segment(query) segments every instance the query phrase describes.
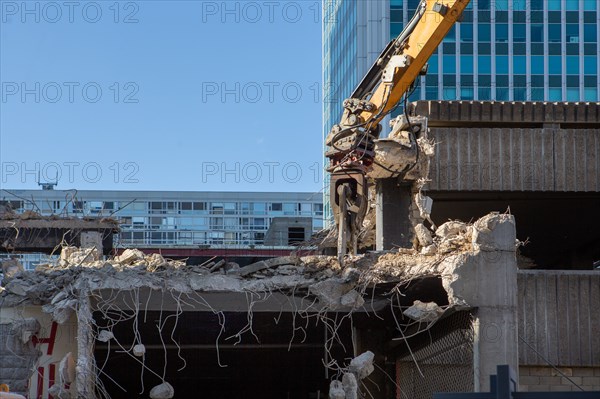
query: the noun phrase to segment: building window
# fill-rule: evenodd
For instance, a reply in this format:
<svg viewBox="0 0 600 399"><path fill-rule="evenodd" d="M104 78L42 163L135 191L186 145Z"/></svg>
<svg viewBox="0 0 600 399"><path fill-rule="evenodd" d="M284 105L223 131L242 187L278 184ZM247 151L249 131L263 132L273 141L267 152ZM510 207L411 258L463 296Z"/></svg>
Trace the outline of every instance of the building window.
<svg viewBox="0 0 600 399"><path fill-rule="evenodd" d="M584 10L589 11L593 11L597 9L597 0L584 0Z"/></svg>
<svg viewBox="0 0 600 399"><path fill-rule="evenodd" d="M425 93L427 101L428 100L437 100L438 98L438 87L436 86L426 86L426 93Z"/></svg>
<svg viewBox="0 0 600 399"><path fill-rule="evenodd" d="M503 23L495 25L496 31L496 41L499 42L507 42L508 40L508 24Z"/></svg>
<svg viewBox="0 0 600 399"><path fill-rule="evenodd" d="M473 74L473 56L467 55L461 55L461 73L472 74Z"/></svg>
<svg viewBox="0 0 600 399"><path fill-rule="evenodd" d="M237 209L236 208L236 203L232 202L227 202L229 203L224 203L224 210L225 214L235 214Z"/></svg>
<svg viewBox="0 0 600 399"><path fill-rule="evenodd" d="M567 88L567 101L571 102L575 102L580 100L580 95L579 88Z"/></svg>
<svg viewBox="0 0 600 399"><path fill-rule="evenodd" d="M508 1L510 0L496 0L495 5L496 3L496 10L508 11Z"/></svg>
<svg viewBox="0 0 600 399"><path fill-rule="evenodd" d="M469 41L469 42L473 41L473 25L471 24L462 24L460 27L460 33L462 41Z"/></svg>
<svg viewBox="0 0 600 399"><path fill-rule="evenodd" d="M288 230L288 245L292 245L300 243L304 241L305 239L305 228L301 227L289 227Z"/></svg>
<svg viewBox="0 0 600 399"><path fill-rule="evenodd" d="M532 24L531 27L531 42L536 42L540 43L543 42L543 24Z"/></svg>
<svg viewBox="0 0 600 399"><path fill-rule="evenodd" d="M562 73L562 57L558 56L549 56L548 67L549 74L554 75L558 75Z"/></svg>
<svg viewBox="0 0 600 399"><path fill-rule="evenodd" d="M571 75L575 75L579 74L579 56L567 56L566 59L566 73Z"/></svg>
<svg viewBox="0 0 600 399"><path fill-rule="evenodd" d="M526 36L526 25L521 23L517 23L513 24L513 41L516 42L525 42Z"/></svg>
<svg viewBox="0 0 600 399"><path fill-rule="evenodd" d="M568 23L570 24L566 24L566 39L567 43L579 43L579 26L578 24Z"/></svg>
<svg viewBox="0 0 600 399"><path fill-rule="evenodd" d="M448 87L444 86L443 91L443 100L455 100L456 98L456 87Z"/></svg>
<svg viewBox="0 0 600 399"><path fill-rule="evenodd" d="M579 7L579 0L566 0L566 10L571 11L577 11Z"/></svg>
<svg viewBox="0 0 600 399"><path fill-rule="evenodd" d="M598 93L597 88L585 88L584 91L584 101L587 101L594 102L598 101Z"/></svg>
<svg viewBox="0 0 600 399"><path fill-rule="evenodd" d="M456 59L454 55L444 55L443 58L443 73L446 74L455 74L456 72Z"/></svg>
<svg viewBox="0 0 600 399"><path fill-rule="evenodd" d="M527 100L526 95L526 88L520 87L515 87L514 90L514 101L525 101Z"/></svg>
<svg viewBox="0 0 600 399"><path fill-rule="evenodd" d="M562 28L560 24L548 24L548 36L549 42L561 42L562 34Z"/></svg>
<svg viewBox="0 0 600 399"><path fill-rule="evenodd" d="M491 88L485 87L487 88L483 88L481 86L478 90L478 99L481 100L485 101L487 100L491 100Z"/></svg>
<svg viewBox="0 0 600 399"><path fill-rule="evenodd" d="M597 57L593 56L584 56L584 74L589 75L596 75L597 73L597 68L598 64L597 61Z"/></svg>
<svg viewBox="0 0 600 399"><path fill-rule="evenodd" d="M496 56L496 74L507 74L509 73L508 60L508 56Z"/></svg>
<svg viewBox="0 0 600 399"><path fill-rule="evenodd" d="M525 0L511 0L513 4L513 10L525 10Z"/></svg>
<svg viewBox="0 0 600 399"><path fill-rule="evenodd" d="M473 100L474 96L474 91L472 87L461 87L460 92L460 98L463 100Z"/></svg>
<svg viewBox="0 0 600 399"><path fill-rule="evenodd" d="M491 25L486 23L482 24L480 24L482 23L478 24L478 41L483 42L490 42L491 40Z"/></svg>
<svg viewBox="0 0 600 399"><path fill-rule="evenodd" d="M597 42L597 28L596 24L584 24L584 41L589 43L593 42Z"/></svg>
<svg viewBox="0 0 600 399"><path fill-rule="evenodd" d="M527 58L523 55L518 55L513 57L513 73L516 75L525 75L526 72L527 74Z"/></svg>
<svg viewBox="0 0 600 399"><path fill-rule="evenodd" d="M532 56L531 59L531 74L538 75L543 75L544 73L544 57L542 56Z"/></svg>
<svg viewBox="0 0 600 399"><path fill-rule="evenodd" d="M560 11L561 9L561 0L547 0L548 2L548 10L556 11Z"/></svg>
<svg viewBox="0 0 600 399"><path fill-rule="evenodd" d="M508 101L509 99L509 94L508 87L497 87L496 90L496 99L499 101Z"/></svg>

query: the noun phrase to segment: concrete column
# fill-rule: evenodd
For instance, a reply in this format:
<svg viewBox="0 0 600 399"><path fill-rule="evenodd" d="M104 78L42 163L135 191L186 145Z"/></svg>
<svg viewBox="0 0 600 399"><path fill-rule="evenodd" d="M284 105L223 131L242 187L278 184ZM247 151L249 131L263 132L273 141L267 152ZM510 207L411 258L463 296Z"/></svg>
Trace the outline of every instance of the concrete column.
<svg viewBox="0 0 600 399"><path fill-rule="evenodd" d="M77 351L76 374L75 387L76 385L76 397L79 399L91 399L96 398L94 389L96 377L94 367L94 356L93 351L94 341L91 306L89 294L88 290L84 290L80 292L77 313Z"/></svg>
<svg viewBox="0 0 600 399"><path fill-rule="evenodd" d="M474 323L474 384L476 393L489 391L489 376L495 374L498 365L510 365L518 373L517 267L515 249L516 236L514 216L499 214L483 217L474 224L473 241L474 252L455 270L457 279L449 285L455 298L462 299L470 306L476 307Z"/></svg>
<svg viewBox="0 0 600 399"><path fill-rule="evenodd" d="M80 244L81 248L90 248L95 247L102 256L103 250L103 246L102 233L97 231L83 231L80 235Z"/></svg>
<svg viewBox="0 0 600 399"><path fill-rule="evenodd" d="M411 183L399 183L397 178L390 178L388 179L378 179L376 183L376 248L378 251L391 249L395 247L412 248L413 230L410 220L412 199Z"/></svg>

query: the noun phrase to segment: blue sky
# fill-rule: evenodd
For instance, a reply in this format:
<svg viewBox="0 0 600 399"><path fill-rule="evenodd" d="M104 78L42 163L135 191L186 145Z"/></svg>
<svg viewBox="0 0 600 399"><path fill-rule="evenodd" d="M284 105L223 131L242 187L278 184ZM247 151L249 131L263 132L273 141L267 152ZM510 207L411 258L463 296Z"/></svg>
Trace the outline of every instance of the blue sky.
<svg viewBox="0 0 600 399"><path fill-rule="evenodd" d="M2 86L0 102L0 159L2 167L0 184L1 188L37 188L37 170L43 180L60 176L58 189L234 191L320 191L322 187L321 46L320 1L275 2L211 1L66 2L1 1L0 70Z"/></svg>

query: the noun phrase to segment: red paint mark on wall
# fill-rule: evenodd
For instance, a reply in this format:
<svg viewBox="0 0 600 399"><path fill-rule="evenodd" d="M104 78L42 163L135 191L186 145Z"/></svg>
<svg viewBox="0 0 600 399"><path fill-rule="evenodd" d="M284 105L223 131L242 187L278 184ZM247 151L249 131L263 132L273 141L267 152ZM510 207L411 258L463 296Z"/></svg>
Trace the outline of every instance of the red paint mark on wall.
<svg viewBox="0 0 600 399"><path fill-rule="evenodd" d="M43 394L44 374L44 367L39 367L38 370L37 392L36 398L39 399L43 399Z"/></svg>

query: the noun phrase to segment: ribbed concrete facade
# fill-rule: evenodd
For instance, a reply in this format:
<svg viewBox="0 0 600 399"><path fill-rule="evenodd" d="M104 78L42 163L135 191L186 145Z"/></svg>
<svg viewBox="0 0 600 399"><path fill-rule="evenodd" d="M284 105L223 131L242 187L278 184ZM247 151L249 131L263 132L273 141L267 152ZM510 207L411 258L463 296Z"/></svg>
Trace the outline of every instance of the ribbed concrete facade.
<svg viewBox="0 0 600 399"><path fill-rule="evenodd" d="M519 365L524 366L548 366L548 362L558 367L600 367L600 313L597 308L600 303L600 272L592 271L531 271L518 272L518 306L519 322L518 327L520 340L519 345Z"/></svg>
<svg viewBox="0 0 600 399"><path fill-rule="evenodd" d="M429 117L430 135L437 143L435 156L431 164L429 189L440 191L545 191L568 192L600 192L600 104L596 103L467 102L461 101L422 101L411 104L411 114Z"/></svg>

